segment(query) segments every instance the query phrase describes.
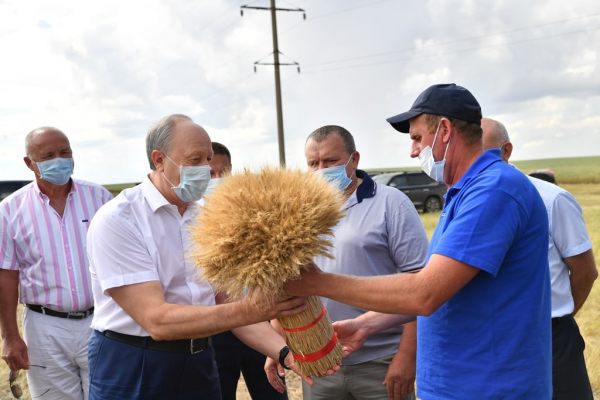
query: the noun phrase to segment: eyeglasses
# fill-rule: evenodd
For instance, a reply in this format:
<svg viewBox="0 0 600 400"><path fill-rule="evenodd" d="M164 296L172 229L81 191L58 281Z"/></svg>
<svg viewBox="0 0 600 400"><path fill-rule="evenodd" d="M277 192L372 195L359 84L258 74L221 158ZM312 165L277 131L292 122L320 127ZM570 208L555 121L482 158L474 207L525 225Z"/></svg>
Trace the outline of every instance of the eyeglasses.
<svg viewBox="0 0 600 400"><path fill-rule="evenodd" d="M23 391L20 384L17 381L20 375L20 370L10 370L9 375L9 386L12 394L14 398L19 399L23 395ZM46 368L46 366L36 365L30 365L30 367Z"/></svg>

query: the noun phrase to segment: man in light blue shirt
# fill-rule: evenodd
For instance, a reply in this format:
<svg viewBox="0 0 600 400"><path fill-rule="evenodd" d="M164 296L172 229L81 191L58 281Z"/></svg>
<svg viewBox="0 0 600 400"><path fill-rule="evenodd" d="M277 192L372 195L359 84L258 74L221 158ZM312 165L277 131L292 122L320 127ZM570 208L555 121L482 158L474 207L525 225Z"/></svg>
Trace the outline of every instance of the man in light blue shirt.
<svg viewBox="0 0 600 400"><path fill-rule="evenodd" d="M529 177L541 196L548 214L549 228L548 253L551 283L553 370L553 400L592 399L593 396L584 356L585 342L573 317L585 302L598 275L591 243L585 225L581 208L572 194L556 185L536 178ZM500 122L485 117L482 121L484 149L499 148L504 161L508 162L513 147L506 129Z"/></svg>
<svg viewBox="0 0 600 400"><path fill-rule="evenodd" d="M318 257L313 261L327 272L359 276L370 276L414 272L422 268L426 257L428 243L424 227L412 202L399 190L383 185L377 185L364 171L357 169L360 157L350 132L340 126L330 125L319 128L308 136L305 147L305 152L308 168L320 174L344 193L346 200L344 207L345 215L334 229L332 241L332 258ZM400 324L370 337L360 350L343 359L341 370L332 376L316 379L312 386L304 385L305 399L351 398L356 399L414 399L416 321L405 324L404 334ZM323 302L332 320L336 321L365 316L366 310L324 298Z"/></svg>

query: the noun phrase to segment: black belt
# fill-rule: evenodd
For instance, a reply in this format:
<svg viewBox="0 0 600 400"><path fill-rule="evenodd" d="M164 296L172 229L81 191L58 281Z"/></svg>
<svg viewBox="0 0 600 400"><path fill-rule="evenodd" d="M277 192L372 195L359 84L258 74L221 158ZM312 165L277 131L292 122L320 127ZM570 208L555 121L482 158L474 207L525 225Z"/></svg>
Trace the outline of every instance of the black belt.
<svg viewBox="0 0 600 400"><path fill-rule="evenodd" d="M50 309L46 307L39 305L30 304L26 304L27 308L35 312L56 317L68 319L74 319L78 320L87 318L94 313L94 307L84 311L62 312Z"/></svg>
<svg viewBox="0 0 600 400"><path fill-rule="evenodd" d="M195 354L204 351L209 345L209 338L175 340L167 341L156 341L149 337L136 336L124 334L108 330L100 333L113 340L114 340L137 347L153 350L166 352Z"/></svg>
<svg viewBox="0 0 600 400"><path fill-rule="evenodd" d="M568 314L560 317L553 317L552 320L552 325L553 327L566 322L573 319L573 318L572 314Z"/></svg>

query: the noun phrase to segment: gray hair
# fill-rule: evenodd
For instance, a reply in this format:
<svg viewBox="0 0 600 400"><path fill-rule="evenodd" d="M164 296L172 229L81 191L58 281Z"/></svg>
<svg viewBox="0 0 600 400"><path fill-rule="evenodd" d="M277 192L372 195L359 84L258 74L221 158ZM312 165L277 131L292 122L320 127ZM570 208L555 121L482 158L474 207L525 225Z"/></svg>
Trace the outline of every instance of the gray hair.
<svg viewBox="0 0 600 400"><path fill-rule="evenodd" d="M173 129L177 122L184 121L192 121L192 119L185 115L181 114L173 114L163 118L150 128L146 137L146 149L148 161L151 169L155 170L151 155L153 150L158 150L166 154L169 150L171 142Z"/></svg>
<svg viewBox="0 0 600 400"><path fill-rule="evenodd" d="M351 133L343 127L335 125L326 125L315 130L307 137L306 142L311 139L318 143L324 141L329 135L337 133L343 141L345 149L349 154L353 154L356 150L355 142Z"/></svg>

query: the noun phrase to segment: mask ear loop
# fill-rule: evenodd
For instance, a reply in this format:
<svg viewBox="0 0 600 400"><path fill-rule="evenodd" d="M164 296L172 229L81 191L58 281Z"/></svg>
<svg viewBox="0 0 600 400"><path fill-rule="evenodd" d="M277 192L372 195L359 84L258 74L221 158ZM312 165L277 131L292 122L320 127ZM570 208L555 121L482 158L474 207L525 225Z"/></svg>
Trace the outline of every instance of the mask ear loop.
<svg viewBox="0 0 600 400"><path fill-rule="evenodd" d="M179 178L181 182L182 170L182 166L178 164L177 164L165 153L163 153L166 158L167 159L172 163L175 165L177 165L179 169ZM166 176L166 175L163 170L162 174L166 181L171 185L171 189L174 189L178 187L180 185L175 186Z"/></svg>
<svg viewBox="0 0 600 400"><path fill-rule="evenodd" d="M352 152L349 158L344 167L345 171L352 158L354 156L352 155L356 152ZM352 177L347 175L349 174L347 172L346 170L345 173L347 177L351 179L351 183L352 181ZM356 172L353 173L356 174Z"/></svg>
<svg viewBox="0 0 600 400"><path fill-rule="evenodd" d="M447 159L446 158L446 155L448 150L451 139L451 137L448 142L444 153L443 160Z"/></svg>
<svg viewBox="0 0 600 400"><path fill-rule="evenodd" d="M434 139L431 148L432 154L433 156L433 151L436 143L438 132L439 134L439 129L441 125L441 118L436 129L435 136L434 134Z"/></svg>
<svg viewBox="0 0 600 400"><path fill-rule="evenodd" d="M442 119L440 119L436 131L432 148L432 157L433 155L433 149L435 145L437 136L438 132L439 134L439 129L441 125ZM445 150L444 155L442 160L445 160L448 149L449 148L450 140L449 140ZM435 158L434 161L435 163Z"/></svg>

